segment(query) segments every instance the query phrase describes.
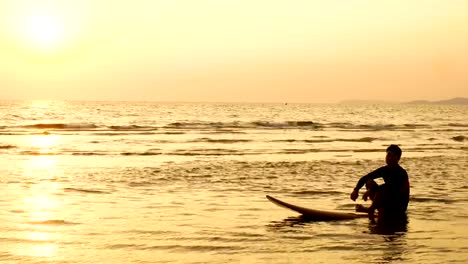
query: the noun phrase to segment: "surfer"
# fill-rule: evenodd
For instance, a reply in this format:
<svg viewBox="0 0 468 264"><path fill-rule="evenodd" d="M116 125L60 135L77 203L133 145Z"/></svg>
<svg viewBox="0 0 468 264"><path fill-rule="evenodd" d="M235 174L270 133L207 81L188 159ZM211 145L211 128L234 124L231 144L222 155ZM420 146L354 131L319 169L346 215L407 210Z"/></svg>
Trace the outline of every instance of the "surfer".
<svg viewBox="0 0 468 264"><path fill-rule="evenodd" d="M366 200L368 196L373 202L369 208L359 205L355 208L359 211L368 212L370 220L374 220L374 211L378 210L379 219L392 218L402 216L406 216L406 211L409 201L410 186L407 172L399 164L402 152L400 148L396 145L390 145L386 150L386 166L381 167L360 178L350 196L350 198L354 201L358 198L360 189L365 183L368 190L362 198ZM385 183L381 185L377 185L373 180L382 177Z"/></svg>

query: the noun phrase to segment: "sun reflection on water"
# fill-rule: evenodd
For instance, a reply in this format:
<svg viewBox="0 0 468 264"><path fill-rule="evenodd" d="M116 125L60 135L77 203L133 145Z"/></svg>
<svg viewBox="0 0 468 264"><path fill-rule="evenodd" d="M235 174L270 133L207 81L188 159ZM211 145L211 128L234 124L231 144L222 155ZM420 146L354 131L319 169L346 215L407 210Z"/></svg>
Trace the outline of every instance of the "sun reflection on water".
<svg viewBox="0 0 468 264"><path fill-rule="evenodd" d="M15 254L26 256L53 258L58 257L59 241L62 235L60 231L60 226L53 224L63 220L63 202L57 194L64 188L58 180L63 174L58 168L59 157L54 155L37 155L31 156L23 163L23 176L27 185L27 189L23 192L22 199L19 200L22 212L24 212L24 217L19 226L22 231L21 238L29 242L20 244L13 250ZM29 138L31 146L38 149L41 153L43 151L47 152L57 144L59 138L57 136L43 135L34 135Z"/></svg>
<svg viewBox="0 0 468 264"><path fill-rule="evenodd" d="M30 145L35 149L36 149L39 154L48 154L52 153L52 150L58 145L60 138L59 136L55 135L32 135L30 139Z"/></svg>
<svg viewBox="0 0 468 264"><path fill-rule="evenodd" d="M58 246L57 244L51 243L37 243L39 244L25 245L21 247L16 250L15 254L19 255L35 257L53 257L57 256Z"/></svg>
<svg viewBox="0 0 468 264"><path fill-rule="evenodd" d="M50 241L52 237L51 233L36 231L37 232L32 231L32 232L27 233L26 237L28 240L35 241Z"/></svg>
<svg viewBox="0 0 468 264"><path fill-rule="evenodd" d="M25 169L25 171L40 171L49 170L48 174L50 175L50 174L54 172L58 160L56 157L48 156L32 156L28 161L28 163Z"/></svg>
<svg viewBox="0 0 468 264"><path fill-rule="evenodd" d="M25 234L25 239L30 241L35 242L28 247L24 247L20 250L23 255L33 256L38 257L53 257L57 255L58 245L53 242L53 237L52 233L46 232L36 231L32 231Z"/></svg>
<svg viewBox="0 0 468 264"><path fill-rule="evenodd" d="M43 178L49 178L53 177L58 173L57 169L57 165L59 157L55 155L51 155L55 147L59 144L60 136L52 135L31 135L27 140L32 149L32 151L38 155L32 155L29 159L25 161L23 168L25 176L32 179Z"/></svg>
<svg viewBox="0 0 468 264"><path fill-rule="evenodd" d="M33 190L33 192L28 196L24 198L24 204L29 215L29 222L45 221L55 219L56 215L56 212L62 203L51 196L50 192L55 188L51 186L44 186L44 184L41 188L40 185L37 190ZM43 193L43 191L47 192L49 193Z"/></svg>

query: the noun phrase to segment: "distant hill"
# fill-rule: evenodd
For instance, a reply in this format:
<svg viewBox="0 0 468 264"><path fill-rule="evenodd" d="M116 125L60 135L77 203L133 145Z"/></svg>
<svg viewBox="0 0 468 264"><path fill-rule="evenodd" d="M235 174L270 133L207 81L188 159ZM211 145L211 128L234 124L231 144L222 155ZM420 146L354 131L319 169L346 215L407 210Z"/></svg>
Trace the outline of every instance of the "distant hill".
<svg viewBox="0 0 468 264"><path fill-rule="evenodd" d="M468 98L461 97L458 97L454 98L446 100L435 101L419 100L407 102L407 104L424 104L443 105L468 105Z"/></svg>
<svg viewBox="0 0 468 264"><path fill-rule="evenodd" d="M337 104L349 104L353 105L354 104L358 105L369 104L402 104L400 103L407 104L415 104L436 105L468 105L468 98L464 97L451 98L453 99L435 101L423 100L417 100L406 102L387 101L371 100L347 100L341 101Z"/></svg>
<svg viewBox="0 0 468 264"><path fill-rule="evenodd" d="M375 104L394 104L398 102L387 101L375 100L343 100L345 101L341 101L337 104L341 104L358 105Z"/></svg>

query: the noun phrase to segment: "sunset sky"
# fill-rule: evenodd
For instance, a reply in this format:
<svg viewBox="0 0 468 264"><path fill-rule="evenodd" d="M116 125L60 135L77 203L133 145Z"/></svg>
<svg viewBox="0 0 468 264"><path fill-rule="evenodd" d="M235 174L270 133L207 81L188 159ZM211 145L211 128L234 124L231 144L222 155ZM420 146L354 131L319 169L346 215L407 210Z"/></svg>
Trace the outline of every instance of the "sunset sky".
<svg viewBox="0 0 468 264"><path fill-rule="evenodd" d="M13 99L120 100L167 101L266 102L308 102L325 103L353 99L395 101L448 99L459 96L468 97L468 1L448 0L379 1L371 0L302 0L51 0L0 0L0 100Z"/></svg>

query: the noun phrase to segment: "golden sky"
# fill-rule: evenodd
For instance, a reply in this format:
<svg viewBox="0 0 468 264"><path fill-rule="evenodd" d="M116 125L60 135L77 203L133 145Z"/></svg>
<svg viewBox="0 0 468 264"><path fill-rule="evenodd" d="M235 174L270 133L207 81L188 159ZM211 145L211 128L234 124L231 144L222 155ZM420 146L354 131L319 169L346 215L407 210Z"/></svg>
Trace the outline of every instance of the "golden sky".
<svg viewBox="0 0 468 264"><path fill-rule="evenodd" d="M0 0L0 99L132 100L162 101L333 102L351 99L404 101L418 99L437 100L460 96L468 97L468 1L460 0L381 0L302 0L61 0Z"/></svg>

